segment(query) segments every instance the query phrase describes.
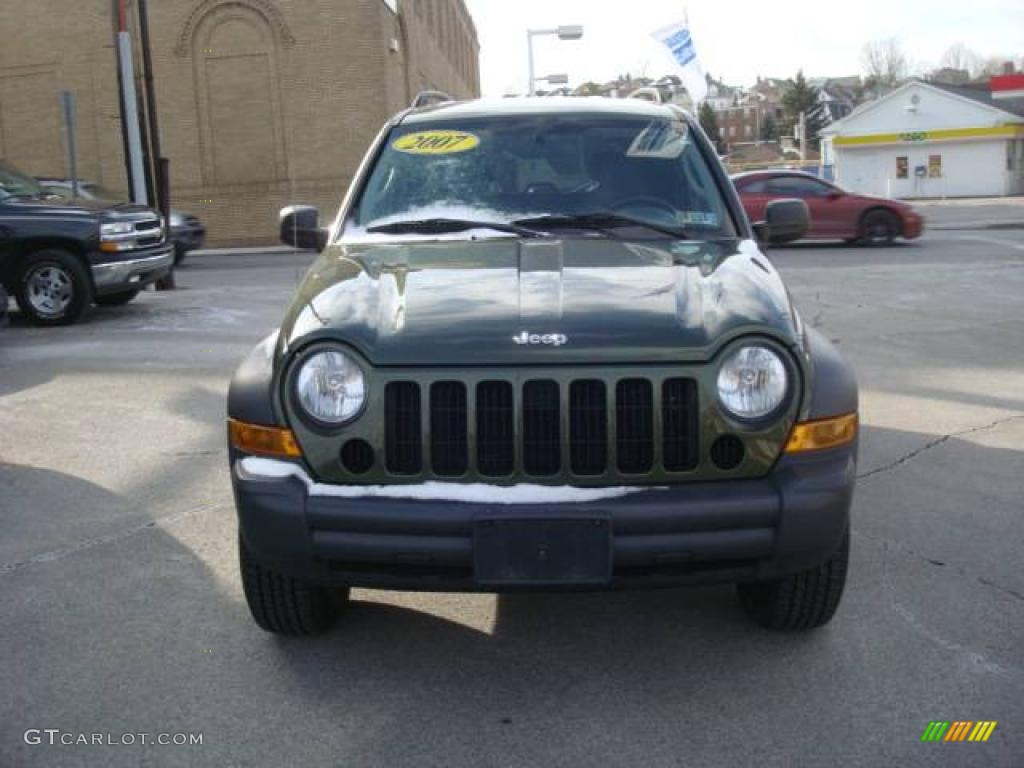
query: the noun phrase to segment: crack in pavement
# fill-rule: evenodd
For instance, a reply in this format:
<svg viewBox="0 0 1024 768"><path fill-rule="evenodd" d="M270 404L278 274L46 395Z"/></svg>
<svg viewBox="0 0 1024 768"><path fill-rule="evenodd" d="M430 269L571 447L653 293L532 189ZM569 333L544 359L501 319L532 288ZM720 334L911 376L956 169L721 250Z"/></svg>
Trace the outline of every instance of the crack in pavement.
<svg viewBox="0 0 1024 768"><path fill-rule="evenodd" d="M106 544L119 541L149 530L170 526L190 517L205 512L214 511L223 507L214 504L198 507L152 520L123 530L81 541L67 547L38 554L24 560L0 564L0 574L8 574L33 565L58 561L75 554Z"/></svg>
<svg viewBox="0 0 1024 768"><path fill-rule="evenodd" d="M946 562L923 554L895 539L874 535L861 531L856 531L855 534L876 543L882 544L886 548L891 547L903 553L911 556L937 567L946 567ZM967 569L961 566L955 566L956 573L964 578L973 579L981 584L1018 600L1024 601L1024 594L1013 589L1000 584L987 578L968 573Z"/></svg>
<svg viewBox="0 0 1024 768"><path fill-rule="evenodd" d="M1018 678L1021 673L1018 667L1007 667L988 659L984 655L957 642L944 637L924 624L913 611L897 599L895 587L892 582L889 571L889 541L882 538L882 587L888 599L890 609L907 623L912 629L949 652L961 655L971 662L983 668L990 673L1005 679Z"/></svg>
<svg viewBox="0 0 1024 768"><path fill-rule="evenodd" d="M892 471L922 454L945 443L952 438L989 430L1016 420L1024 419L1024 414L1018 414L1013 416L1005 417L984 425L942 435L930 441L924 445L910 452L887 464L857 475L858 481L875 475Z"/></svg>

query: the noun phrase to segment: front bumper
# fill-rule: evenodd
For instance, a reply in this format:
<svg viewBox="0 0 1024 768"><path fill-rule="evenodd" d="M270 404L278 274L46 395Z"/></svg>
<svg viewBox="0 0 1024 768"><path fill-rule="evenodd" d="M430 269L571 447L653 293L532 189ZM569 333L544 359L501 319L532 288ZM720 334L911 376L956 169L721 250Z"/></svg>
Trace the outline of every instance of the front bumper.
<svg viewBox="0 0 1024 768"><path fill-rule="evenodd" d="M173 244L165 243L159 246L132 253L122 260L94 263L91 266L96 295L102 295L145 286L165 276L173 266L174 261Z"/></svg>
<svg viewBox="0 0 1024 768"><path fill-rule="evenodd" d="M769 476L760 479L686 484L640 491L616 498L578 503L544 504L505 504L322 495L307 479L249 474L239 460L234 461L232 477L241 535L253 556L265 565L285 574L319 583L410 590L497 591L478 582L474 575L474 521L486 517L530 518L542 516L607 520L611 528L612 578L602 588L765 580L810 568L823 562L836 550L848 525L856 468L856 445L783 458Z"/></svg>
<svg viewBox="0 0 1024 768"><path fill-rule="evenodd" d="M906 239L915 239L919 237L923 234L924 226L924 218L917 214L911 214L903 216L902 236Z"/></svg>

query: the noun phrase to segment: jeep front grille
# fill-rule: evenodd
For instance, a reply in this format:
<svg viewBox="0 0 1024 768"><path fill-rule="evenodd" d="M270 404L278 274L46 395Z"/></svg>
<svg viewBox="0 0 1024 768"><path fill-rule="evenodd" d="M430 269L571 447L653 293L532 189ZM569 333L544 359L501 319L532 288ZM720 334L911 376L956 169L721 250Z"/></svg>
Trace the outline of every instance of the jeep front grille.
<svg viewBox="0 0 1024 768"><path fill-rule="evenodd" d="M392 381L385 388L385 466L389 474L407 476L425 475L449 480L473 473L492 479L520 475L544 479L566 474L583 478L610 475L640 476L659 470L678 472L692 470L699 464L697 383L689 378L667 378L658 385L646 378L599 379L582 378L565 382L540 378L520 382L486 380L467 385L461 381L438 380L425 387L413 382Z"/></svg>
<svg viewBox="0 0 1024 768"><path fill-rule="evenodd" d="M515 466L515 421L514 388L511 383L503 381L485 381L479 383L477 387L476 423L477 433L477 466L479 474L490 477L499 477L511 475Z"/></svg>
<svg viewBox="0 0 1024 768"><path fill-rule="evenodd" d="M418 384L410 382L391 382L385 388L386 430L385 437L386 467L389 472L396 475L417 475L421 470L422 464L420 388Z"/></svg>
<svg viewBox="0 0 1024 768"><path fill-rule="evenodd" d="M461 382L444 381L434 383L430 389L430 415L431 459L434 474L441 477L458 477L466 473L468 466L468 422L466 386Z"/></svg>

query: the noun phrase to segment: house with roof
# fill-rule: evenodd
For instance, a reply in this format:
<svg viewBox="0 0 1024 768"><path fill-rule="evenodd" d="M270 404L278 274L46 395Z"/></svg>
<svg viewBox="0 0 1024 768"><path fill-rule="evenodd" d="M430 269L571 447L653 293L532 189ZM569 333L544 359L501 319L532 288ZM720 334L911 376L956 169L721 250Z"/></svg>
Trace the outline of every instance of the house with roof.
<svg viewBox="0 0 1024 768"><path fill-rule="evenodd" d="M1010 74L992 78L986 86L957 86L919 80L911 80L887 95L862 105L823 130L823 165L832 165L835 181L854 192L904 198L1024 195L1024 75Z"/></svg>

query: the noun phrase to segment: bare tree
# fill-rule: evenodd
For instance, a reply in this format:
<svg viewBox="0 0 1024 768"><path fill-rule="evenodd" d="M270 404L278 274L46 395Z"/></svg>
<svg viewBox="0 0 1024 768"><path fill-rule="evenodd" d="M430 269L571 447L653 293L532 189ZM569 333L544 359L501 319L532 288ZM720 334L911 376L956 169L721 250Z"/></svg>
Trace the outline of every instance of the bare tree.
<svg viewBox="0 0 1024 768"><path fill-rule="evenodd" d="M898 38L891 37L867 42L862 49L862 61L866 74L866 87L879 91L891 89L900 83L906 76L908 68L908 61Z"/></svg>
<svg viewBox="0 0 1024 768"><path fill-rule="evenodd" d="M940 61L940 66L951 69L965 71L971 76L977 76L982 70L984 63L979 55L965 46L961 41L949 47L943 55Z"/></svg>

